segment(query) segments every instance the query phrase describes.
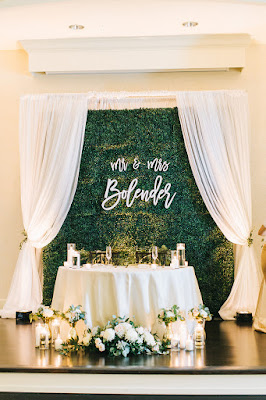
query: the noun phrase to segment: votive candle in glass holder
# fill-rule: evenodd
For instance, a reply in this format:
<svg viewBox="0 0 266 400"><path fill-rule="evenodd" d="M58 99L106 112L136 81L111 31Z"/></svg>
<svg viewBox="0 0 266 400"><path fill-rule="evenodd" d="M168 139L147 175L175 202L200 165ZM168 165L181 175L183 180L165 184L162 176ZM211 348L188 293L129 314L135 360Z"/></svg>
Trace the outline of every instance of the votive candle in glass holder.
<svg viewBox="0 0 266 400"><path fill-rule="evenodd" d="M40 332L40 349L48 349L49 347L49 334L45 326L42 326Z"/></svg>
<svg viewBox="0 0 266 400"><path fill-rule="evenodd" d="M180 338L178 334L174 333L173 334L171 341L171 345L172 349L176 350L180 350Z"/></svg>

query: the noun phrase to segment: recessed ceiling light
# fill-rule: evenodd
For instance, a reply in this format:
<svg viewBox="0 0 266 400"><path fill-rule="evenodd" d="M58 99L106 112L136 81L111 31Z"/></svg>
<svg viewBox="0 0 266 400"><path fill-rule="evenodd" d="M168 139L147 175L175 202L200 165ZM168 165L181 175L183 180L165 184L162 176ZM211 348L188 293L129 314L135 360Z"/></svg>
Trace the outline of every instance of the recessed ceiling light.
<svg viewBox="0 0 266 400"><path fill-rule="evenodd" d="M80 30L84 29L84 26L82 25L72 24L74 25L70 25L69 28L69 29L76 30Z"/></svg>
<svg viewBox="0 0 266 400"><path fill-rule="evenodd" d="M185 27L191 28L194 27L198 25L198 22L192 21L187 21L181 24Z"/></svg>

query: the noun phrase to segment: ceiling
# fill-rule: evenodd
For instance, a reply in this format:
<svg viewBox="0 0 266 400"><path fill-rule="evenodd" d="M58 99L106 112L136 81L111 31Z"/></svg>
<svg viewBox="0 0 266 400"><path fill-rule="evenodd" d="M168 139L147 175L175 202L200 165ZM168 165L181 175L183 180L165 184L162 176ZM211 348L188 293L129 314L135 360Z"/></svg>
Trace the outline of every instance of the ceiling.
<svg viewBox="0 0 266 400"><path fill-rule="evenodd" d="M257 41L266 43L266 0L182 0L50 0L0 0L0 50L12 50L20 48L18 41L28 39L43 39L79 37L140 36L219 33L248 33ZM186 28L181 24L186 21L197 21L199 25L194 28ZM85 26L84 30L74 31L67 28L72 24L80 24Z"/></svg>

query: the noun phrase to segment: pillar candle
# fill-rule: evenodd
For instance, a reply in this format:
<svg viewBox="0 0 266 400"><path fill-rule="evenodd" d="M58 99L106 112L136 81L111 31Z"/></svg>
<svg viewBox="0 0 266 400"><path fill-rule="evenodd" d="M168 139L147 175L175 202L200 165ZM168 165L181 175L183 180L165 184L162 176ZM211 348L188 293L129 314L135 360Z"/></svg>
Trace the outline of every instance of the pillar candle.
<svg viewBox="0 0 266 400"><path fill-rule="evenodd" d="M55 350L61 350L63 341L59 335L58 336L55 340L54 345L55 343Z"/></svg>
<svg viewBox="0 0 266 400"><path fill-rule="evenodd" d="M35 330L35 347L40 347L40 333L42 328L40 323L36 325Z"/></svg>
<svg viewBox="0 0 266 400"><path fill-rule="evenodd" d="M186 350L188 351L192 351L194 347L192 338L189 336L186 341Z"/></svg>

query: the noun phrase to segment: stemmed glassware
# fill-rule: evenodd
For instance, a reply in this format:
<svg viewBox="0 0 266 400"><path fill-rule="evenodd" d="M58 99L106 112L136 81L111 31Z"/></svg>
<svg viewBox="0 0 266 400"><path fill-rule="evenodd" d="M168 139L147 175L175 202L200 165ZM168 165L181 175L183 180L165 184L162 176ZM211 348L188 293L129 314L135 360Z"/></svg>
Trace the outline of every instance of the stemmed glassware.
<svg viewBox="0 0 266 400"><path fill-rule="evenodd" d="M156 246L152 246L152 257L153 261L152 268L155 269L156 267L156 261L158 257L158 247Z"/></svg>
<svg viewBox="0 0 266 400"><path fill-rule="evenodd" d="M112 257L112 251L111 246L106 246L106 256L108 263L108 265L110 265L110 261Z"/></svg>

